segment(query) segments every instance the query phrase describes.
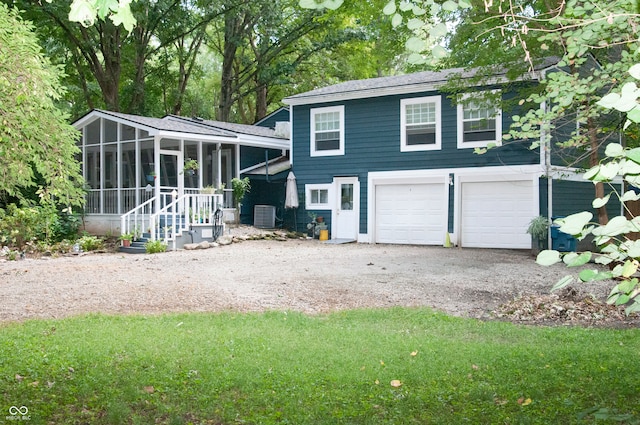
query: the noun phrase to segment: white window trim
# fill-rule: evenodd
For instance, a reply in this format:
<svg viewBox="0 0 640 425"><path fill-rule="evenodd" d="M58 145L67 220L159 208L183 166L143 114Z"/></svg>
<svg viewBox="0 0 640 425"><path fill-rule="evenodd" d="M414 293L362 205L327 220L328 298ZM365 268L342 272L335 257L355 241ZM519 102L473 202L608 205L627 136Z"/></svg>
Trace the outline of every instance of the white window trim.
<svg viewBox="0 0 640 425"><path fill-rule="evenodd" d="M327 156L333 156L344 155L344 148L345 144L344 135L344 105L330 107L316 108L310 110L310 157ZM340 127L339 132L339 149L329 150L316 150L315 131L315 120L316 114L324 113L328 113L331 112L339 112L339 123Z"/></svg>
<svg viewBox="0 0 640 425"><path fill-rule="evenodd" d="M401 152L421 151L441 150L442 131L442 127L441 123L442 119L441 112L441 96L433 96L416 98L402 99L400 103L401 111L400 138L400 148ZM420 104L422 103L435 103L436 107L436 120L435 124L436 128L435 135L435 144L425 145L406 145L406 105Z"/></svg>
<svg viewBox="0 0 640 425"><path fill-rule="evenodd" d="M461 95L457 107L457 145L458 149L486 147L490 143L494 143L498 146L500 146L502 141L502 112L501 108L499 108L495 117L496 136L496 140L491 140L471 142L464 142L464 106L462 101L480 92L475 93L470 93ZM500 93L500 90L492 90L491 93Z"/></svg>
<svg viewBox="0 0 640 425"><path fill-rule="evenodd" d="M333 184L305 184L305 209L310 210L331 210L333 206ZM327 203L311 203L311 192L314 190L327 190L328 194Z"/></svg>

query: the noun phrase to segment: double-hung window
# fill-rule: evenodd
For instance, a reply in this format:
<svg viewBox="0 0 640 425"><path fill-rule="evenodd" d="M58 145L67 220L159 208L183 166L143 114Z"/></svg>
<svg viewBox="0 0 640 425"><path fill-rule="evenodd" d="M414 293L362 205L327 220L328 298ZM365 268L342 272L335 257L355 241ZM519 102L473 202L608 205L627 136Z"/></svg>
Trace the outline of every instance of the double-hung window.
<svg viewBox="0 0 640 425"><path fill-rule="evenodd" d="M401 100L401 151L441 150L441 100L440 96L425 97L408 99Z"/></svg>
<svg viewBox="0 0 640 425"><path fill-rule="evenodd" d="M458 148L468 148L485 147L492 143L498 145L501 143L502 125L502 114L499 105L499 98L500 94L497 90L487 95L480 93L463 95L459 100L458 105Z"/></svg>
<svg viewBox="0 0 640 425"><path fill-rule="evenodd" d="M311 156L321 156L344 155L344 106L331 107L311 109L311 133L310 138L311 142L310 151Z"/></svg>

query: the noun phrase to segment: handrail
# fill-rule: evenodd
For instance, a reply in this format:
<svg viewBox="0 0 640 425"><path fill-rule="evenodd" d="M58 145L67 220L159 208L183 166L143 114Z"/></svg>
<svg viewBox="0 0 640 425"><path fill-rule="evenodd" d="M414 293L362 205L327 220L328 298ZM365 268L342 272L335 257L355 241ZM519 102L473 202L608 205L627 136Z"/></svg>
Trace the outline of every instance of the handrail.
<svg viewBox="0 0 640 425"><path fill-rule="evenodd" d="M176 250L176 238L181 235L186 231L190 230L193 224L203 223L213 223L213 217L216 211L222 204L222 195L216 194L186 194L174 200L161 209L150 217L151 239L156 240L163 239L166 244L172 243L172 249Z"/></svg>
<svg viewBox="0 0 640 425"><path fill-rule="evenodd" d="M133 233L135 238L141 235L145 228L145 222L150 219L154 209L154 204L158 199L157 197L153 197L121 216L121 224L120 229L121 235L129 233ZM150 221L149 226L150 228Z"/></svg>

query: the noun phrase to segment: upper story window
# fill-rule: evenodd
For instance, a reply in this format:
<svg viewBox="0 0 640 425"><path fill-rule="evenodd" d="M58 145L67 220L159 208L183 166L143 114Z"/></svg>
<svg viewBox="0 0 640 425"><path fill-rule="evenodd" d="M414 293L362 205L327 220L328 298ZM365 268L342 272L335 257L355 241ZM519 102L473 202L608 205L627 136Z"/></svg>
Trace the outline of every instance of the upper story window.
<svg viewBox="0 0 640 425"><path fill-rule="evenodd" d="M319 156L344 155L344 106L331 107L311 109L311 143L310 150L311 156Z"/></svg>
<svg viewBox="0 0 640 425"><path fill-rule="evenodd" d="M500 146L502 131L502 112L498 105L500 92L494 91L487 96L480 93L463 95L459 100L458 105L458 148L468 148L485 147L492 142Z"/></svg>
<svg viewBox="0 0 640 425"><path fill-rule="evenodd" d="M401 151L436 150L441 149L441 103L440 96L432 96L428 97L405 99L401 100Z"/></svg>

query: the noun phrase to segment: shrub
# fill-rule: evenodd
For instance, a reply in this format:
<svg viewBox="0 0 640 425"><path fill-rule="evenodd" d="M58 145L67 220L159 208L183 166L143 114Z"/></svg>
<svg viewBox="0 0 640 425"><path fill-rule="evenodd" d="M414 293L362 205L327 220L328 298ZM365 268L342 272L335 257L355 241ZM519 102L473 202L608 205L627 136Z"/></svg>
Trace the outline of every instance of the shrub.
<svg viewBox="0 0 640 425"><path fill-rule="evenodd" d="M90 235L85 235L78 239L77 242L83 251L93 251L104 248L104 241L100 238Z"/></svg>
<svg viewBox="0 0 640 425"><path fill-rule="evenodd" d="M166 252L167 248L167 244L160 240L151 240L145 243L145 248L146 252L150 254Z"/></svg>

